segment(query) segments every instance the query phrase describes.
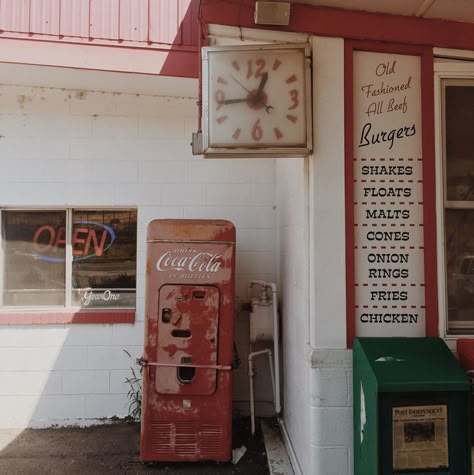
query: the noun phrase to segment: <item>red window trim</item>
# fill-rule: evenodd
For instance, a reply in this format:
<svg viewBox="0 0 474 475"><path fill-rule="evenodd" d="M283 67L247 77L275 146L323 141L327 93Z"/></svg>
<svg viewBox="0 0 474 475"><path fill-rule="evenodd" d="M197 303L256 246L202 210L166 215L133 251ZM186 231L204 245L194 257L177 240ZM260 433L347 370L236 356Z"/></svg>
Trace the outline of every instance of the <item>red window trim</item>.
<svg viewBox="0 0 474 475"><path fill-rule="evenodd" d="M31 310L23 311L0 311L0 325L17 325L56 324L83 324L118 323L135 323L135 309L108 309L106 310L69 310L58 311L54 310L36 311Z"/></svg>
<svg viewBox="0 0 474 475"><path fill-rule="evenodd" d="M423 190L424 246L425 296L425 328L426 336L438 336L438 310L436 245L435 162L434 112L433 57L432 51L429 47L346 40L344 55L344 91L345 113L344 123L345 131L345 189L346 211L345 221L346 227L346 338L347 348L351 348L355 334L355 301L354 224L353 127L353 51L381 52L397 54L419 55L421 59L421 97L422 119Z"/></svg>

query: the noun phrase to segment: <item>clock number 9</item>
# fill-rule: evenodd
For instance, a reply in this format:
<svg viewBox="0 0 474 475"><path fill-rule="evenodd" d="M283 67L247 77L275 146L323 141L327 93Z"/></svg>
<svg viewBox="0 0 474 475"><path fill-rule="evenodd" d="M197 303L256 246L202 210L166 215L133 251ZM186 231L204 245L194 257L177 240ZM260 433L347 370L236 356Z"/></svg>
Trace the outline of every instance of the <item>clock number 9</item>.
<svg viewBox="0 0 474 475"><path fill-rule="evenodd" d="M288 110L292 110L296 108L299 104L298 95L298 90L294 89L293 89L289 91L291 101L291 105L288 109Z"/></svg>
<svg viewBox="0 0 474 475"><path fill-rule="evenodd" d="M222 106L222 104L225 98L224 92L220 89L215 92L215 96L214 97L217 104L216 111L218 111Z"/></svg>
<svg viewBox="0 0 474 475"><path fill-rule="evenodd" d="M261 126L260 125L260 119L256 121L252 128L251 133L253 140L258 141L262 138L263 134L263 131Z"/></svg>

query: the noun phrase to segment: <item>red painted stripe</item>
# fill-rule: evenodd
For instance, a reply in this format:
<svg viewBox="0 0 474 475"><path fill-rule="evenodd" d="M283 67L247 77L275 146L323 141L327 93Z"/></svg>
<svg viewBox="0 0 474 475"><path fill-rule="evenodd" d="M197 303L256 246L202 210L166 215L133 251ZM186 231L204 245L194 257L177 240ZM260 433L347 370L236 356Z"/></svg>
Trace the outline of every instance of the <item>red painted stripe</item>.
<svg viewBox="0 0 474 475"><path fill-rule="evenodd" d="M11 311L4 311L0 312L0 325L33 324L77 324L81 323L90 324L117 323L135 323L135 310L127 310L121 309L119 310L91 310L85 311L81 310L76 312L72 311L53 311L49 312L41 311L21 311L17 312Z"/></svg>
<svg viewBox="0 0 474 475"><path fill-rule="evenodd" d="M396 43L408 43L416 45L435 46L464 49L474 49L474 26L468 23L436 19L425 19L406 16L355 11L293 3L291 7L291 18L288 26L268 27L269 30L286 31L358 40L380 41ZM202 0L201 7L201 20L203 24L218 24L242 27L255 28L254 18L255 0L240 0L236 2L217 2L213 0ZM262 24L258 28L265 28Z"/></svg>

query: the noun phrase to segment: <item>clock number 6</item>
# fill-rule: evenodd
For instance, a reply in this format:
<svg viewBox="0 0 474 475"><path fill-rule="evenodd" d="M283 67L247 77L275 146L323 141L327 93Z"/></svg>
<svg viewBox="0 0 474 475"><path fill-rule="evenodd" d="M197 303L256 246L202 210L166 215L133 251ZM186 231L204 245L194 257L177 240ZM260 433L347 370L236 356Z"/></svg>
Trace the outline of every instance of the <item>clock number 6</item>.
<svg viewBox="0 0 474 475"><path fill-rule="evenodd" d="M292 105L288 108L288 110L292 110L296 108L299 104L298 95L298 90L294 89L293 89L289 91L291 102Z"/></svg>
<svg viewBox="0 0 474 475"><path fill-rule="evenodd" d="M256 121L252 128L251 133L253 140L258 141L262 138L263 135L263 131L260 125L260 119Z"/></svg>

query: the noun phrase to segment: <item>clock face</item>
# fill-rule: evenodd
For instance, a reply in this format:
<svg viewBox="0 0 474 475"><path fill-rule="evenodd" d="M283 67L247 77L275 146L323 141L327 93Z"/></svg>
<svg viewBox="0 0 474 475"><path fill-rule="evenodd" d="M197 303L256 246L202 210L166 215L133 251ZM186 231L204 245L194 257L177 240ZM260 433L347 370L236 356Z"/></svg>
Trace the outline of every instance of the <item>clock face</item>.
<svg viewBox="0 0 474 475"><path fill-rule="evenodd" d="M273 147L278 148L298 147L303 148L307 147L307 111L305 50L301 48L289 48L285 49L264 49L208 51L208 123L210 147L261 148Z"/></svg>

